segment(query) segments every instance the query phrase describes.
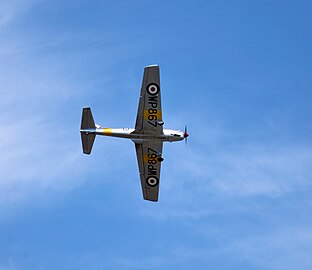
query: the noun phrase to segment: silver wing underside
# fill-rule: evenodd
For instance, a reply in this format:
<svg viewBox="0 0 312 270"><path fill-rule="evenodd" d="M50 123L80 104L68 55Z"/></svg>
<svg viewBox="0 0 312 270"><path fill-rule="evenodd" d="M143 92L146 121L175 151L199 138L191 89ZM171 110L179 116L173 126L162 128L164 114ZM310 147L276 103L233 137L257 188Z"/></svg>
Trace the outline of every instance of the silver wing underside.
<svg viewBox="0 0 312 270"><path fill-rule="evenodd" d="M160 81L159 70L159 66L154 65L152 66L145 67L144 72L137 115L134 133L144 134L157 135L163 134L163 127L161 103ZM145 200L158 201L160 175L161 161L163 142L150 140L139 143L137 141L135 144L139 170L143 196Z"/></svg>

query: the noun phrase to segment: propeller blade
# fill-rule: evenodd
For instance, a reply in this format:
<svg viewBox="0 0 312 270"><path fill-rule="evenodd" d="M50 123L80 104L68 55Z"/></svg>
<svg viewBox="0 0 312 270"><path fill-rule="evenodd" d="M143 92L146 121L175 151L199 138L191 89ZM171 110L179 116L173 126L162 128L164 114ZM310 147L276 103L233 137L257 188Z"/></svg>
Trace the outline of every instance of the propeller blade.
<svg viewBox="0 0 312 270"><path fill-rule="evenodd" d="M187 132L187 126L185 126L184 137L185 141L185 145L187 145L187 139L189 135Z"/></svg>

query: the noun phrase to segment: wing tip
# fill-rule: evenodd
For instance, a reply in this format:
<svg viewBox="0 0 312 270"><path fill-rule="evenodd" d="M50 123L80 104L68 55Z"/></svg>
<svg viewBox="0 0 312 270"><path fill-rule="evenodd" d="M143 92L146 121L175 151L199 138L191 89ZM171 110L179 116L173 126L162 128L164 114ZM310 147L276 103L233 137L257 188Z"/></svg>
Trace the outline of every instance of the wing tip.
<svg viewBox="0 0 312 270"><path fill-rule="evenodd" d="M160 66L156 64L152 64L144 67L147 68L154 67L158 67Z"/></svg>
<svg viewBox="0 0 312 270"><path fill-rule="evenodd" d="M158 202L158 194L155 196L150 196L147 194L143 194L143 199L147 201L154 202Z"/></svg>
<svg viewBox="0 0 312 270"><path fill-rule="evenodd" d="M158 202L158 198L156 199L143 198L145 199L143 200L149 201L154 203Z"/></svg>

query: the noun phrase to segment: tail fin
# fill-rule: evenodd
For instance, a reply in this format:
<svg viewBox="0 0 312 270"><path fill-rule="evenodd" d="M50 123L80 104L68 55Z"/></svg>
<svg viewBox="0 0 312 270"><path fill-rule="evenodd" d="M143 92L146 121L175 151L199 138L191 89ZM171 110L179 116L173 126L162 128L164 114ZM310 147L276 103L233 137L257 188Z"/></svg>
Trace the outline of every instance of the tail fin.
<svg viewBox="0 0 312 270"><path fill-rule="evenodd" d="M94 120L92 114L91 110L88 106L87 108L83 108L81 124L80 130L81 134L81 138L82 142L83 153L88 154L90 154L92 149L93 144L95 139L96 134L95 133L91 133L88 131L86 130L94 129L96 128ZM85 130L87 131L82 131Z"/></svg>

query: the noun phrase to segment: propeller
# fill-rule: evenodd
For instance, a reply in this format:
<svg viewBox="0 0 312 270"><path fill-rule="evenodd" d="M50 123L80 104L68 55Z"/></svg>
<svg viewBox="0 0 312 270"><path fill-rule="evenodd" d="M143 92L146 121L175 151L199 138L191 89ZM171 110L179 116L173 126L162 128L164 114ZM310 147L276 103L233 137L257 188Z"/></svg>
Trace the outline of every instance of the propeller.
<svg viewBox="0 0 312 270"><path fill-rule="evenodd" d="M187 126L185 126L184 137L185 141L185 145L187 145L187 139L189 135L187 132Z"/></svg>

